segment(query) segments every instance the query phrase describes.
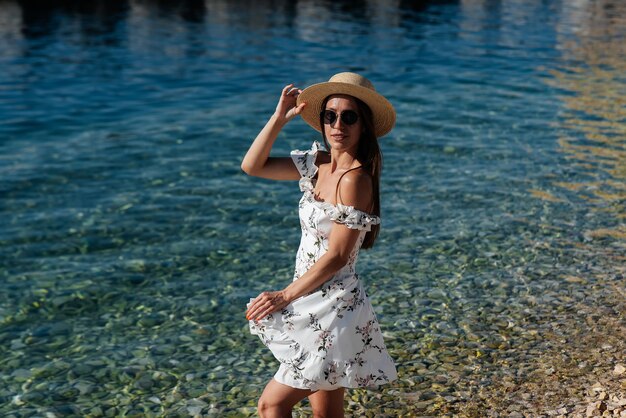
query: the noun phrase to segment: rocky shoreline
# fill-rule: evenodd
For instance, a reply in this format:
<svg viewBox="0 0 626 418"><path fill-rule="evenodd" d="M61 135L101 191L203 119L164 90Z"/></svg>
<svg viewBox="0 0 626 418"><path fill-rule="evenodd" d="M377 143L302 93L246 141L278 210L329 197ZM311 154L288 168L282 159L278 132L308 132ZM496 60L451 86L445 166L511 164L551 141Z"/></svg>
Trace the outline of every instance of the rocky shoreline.
<svg viewBox="0 0 626 418"><path fill-rule="evenodd" d="M482 417L486 416L519 418L536 417L576 418L585 417L626 417L626 329L624 315L626 306L621 275L617 275L618 280L606 282L601 281L595 285L594 303L579 304L575 313L565 321L569 326L567 330L543 331L546 346L550 347L543 356L536 358L532 365L535 371L525 378L509 384L505 382L495 386L454 411L450 416Z"/></svg>

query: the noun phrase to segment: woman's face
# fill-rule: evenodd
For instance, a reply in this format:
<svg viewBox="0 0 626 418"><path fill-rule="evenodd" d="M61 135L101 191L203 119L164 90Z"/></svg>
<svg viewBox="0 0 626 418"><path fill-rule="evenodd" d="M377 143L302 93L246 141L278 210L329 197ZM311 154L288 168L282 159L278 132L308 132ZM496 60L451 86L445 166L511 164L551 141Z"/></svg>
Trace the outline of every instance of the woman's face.
<svg viewBox="0 0 626 418"><path fill-rule="evenodd" d="M363 127L355 100L351 96L343 95L333 95L328 100L325 108L326 114L324 120L324 129L326 138L331 148L338 151L356 151ZM353 120L356 114L356 121Z"/></svg>

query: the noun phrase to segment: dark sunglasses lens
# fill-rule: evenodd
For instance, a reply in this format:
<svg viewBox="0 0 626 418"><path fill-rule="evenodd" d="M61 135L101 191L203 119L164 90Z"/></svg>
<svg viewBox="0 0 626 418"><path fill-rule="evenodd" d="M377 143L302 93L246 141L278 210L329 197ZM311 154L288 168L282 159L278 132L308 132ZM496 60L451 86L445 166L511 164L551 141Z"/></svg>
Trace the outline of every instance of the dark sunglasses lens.
<svg viewBox="0 0 626 418"><path fill-rule="evenodd" d="M341 118L343 122L347 125L352 125L357 122L358 118L358 116L356 112L349 110L347 110L341 114Z"/></svg>
<svg viewBox="0 0 626 418"><path fill-rule="evenodd" d="M358 121L358 115L355 111L349 110L345 111L340 114L341 121L347 125L352 125ZM324 110L323 113L323 119L325 124L330 124L330 125L334 124L338 117L337 113L331 110Z"/></svg>
<svg viewBox="0 0 626 418"><path fill-rule="evenodd" d="M334 112L330 110L325 110L323 113L323 119L325 124L329 124L331 125L335 122L337 118L337 114Z"/></svg>

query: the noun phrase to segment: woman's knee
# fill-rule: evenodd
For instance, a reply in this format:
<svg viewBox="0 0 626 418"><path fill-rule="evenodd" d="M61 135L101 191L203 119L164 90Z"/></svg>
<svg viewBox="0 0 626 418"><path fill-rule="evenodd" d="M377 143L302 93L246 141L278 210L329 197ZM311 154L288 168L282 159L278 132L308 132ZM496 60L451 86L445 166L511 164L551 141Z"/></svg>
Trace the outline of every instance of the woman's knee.
<svg viewBox="0 0 626 418"><path fill-rule="evenodd" d="M260 397L258 401L257 408L258 413L261 418L265 418L268 413L271 409L272 408L271 403L262 396L263 397Z"/></svg>
<svg viewBox="0 0 626 418"><path fill-rule="evenodd" d="M308 390L293 388L277 382L273 378L266 386L258 402L258 409L259 415L263 418L276 418L291 417L291 412L294 405L312 393Z"/></svg>
<svg viewBox="0 0 626 418"><path fill-rule="evenodd" d="M261 396L258 401L257 410L261 418L272 418L285 416L284 406L274 400L270 397L265 396Z"/></svg>

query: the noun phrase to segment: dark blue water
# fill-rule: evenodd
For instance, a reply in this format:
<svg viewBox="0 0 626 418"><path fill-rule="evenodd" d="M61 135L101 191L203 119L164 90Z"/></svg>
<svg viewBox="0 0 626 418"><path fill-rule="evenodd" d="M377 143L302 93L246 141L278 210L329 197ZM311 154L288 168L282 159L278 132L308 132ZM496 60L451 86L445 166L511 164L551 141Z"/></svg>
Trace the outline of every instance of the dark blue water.
<svg viewBox="0 0 626 418"><path fill-rule="evenodd" d="M291 82L303 88L344 70L362 73L396 106L397 128L380 141L385 160L382 183L382 230L375 248L361 255L360 268L400 372L400 380L381 392L351 391L345 404L349 414L378 416L507 413L513 410L508 380L518 387L547 378L529 373L558 352L583 358L590 345L578 337L588 316L623 319L624 266L626 262L624 101L626 94L625 7L616 1L570 3L557 1L315 2L186 1L62 2L50 7L39 2L2 0L0 6L0 412L19 416L124 414L246 416L253 413L256 399L278 365L246 328L244 303L263 289L283 287L290 280L298 241L298 183L249 179L238 169L242 156L275 107L281 88ZM318 135L297 119L280 134L274 153L307 148ZM558 383L544 400L524 407L539 415L566 393ZM625 341L606 324L598 334L619 351ZM577 378L563 367L562 378ZM306 404L296 412L308 417ZM600 364L589 374L604 372Z"/></svg>

